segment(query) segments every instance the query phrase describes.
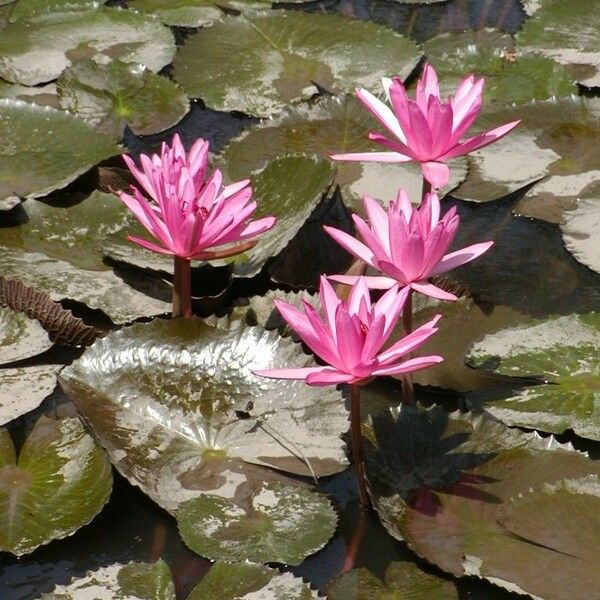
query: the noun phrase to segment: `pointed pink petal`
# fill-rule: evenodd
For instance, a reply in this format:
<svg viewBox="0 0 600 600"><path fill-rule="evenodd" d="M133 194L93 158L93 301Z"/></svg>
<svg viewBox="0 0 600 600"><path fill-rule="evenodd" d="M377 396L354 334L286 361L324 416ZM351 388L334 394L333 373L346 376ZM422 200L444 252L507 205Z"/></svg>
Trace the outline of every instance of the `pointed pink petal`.
<svg viewBox="0 0 600 600"><path fill-rule="evenodd" d="M381 205L375 200L366 194L363 198L363 202L370 224L371 228L383 249L385 250L387 255L390 255L389 238L389 223L387 214Z"/></svg>
<svg viewBox="0 0 600 600"><path fill-rule="evenodd" d="M397 118L388 106L368 91L363 89L356 89L356 95L359 100L380 123L400 140L405 144L406 138Z"/></svg>
<svg viewBox="0 0 600 600"><path fill-rule="evenodd" d="M366 302L370 311L370 305L371 305L369 289L365 281L363 276L360 275L356 283L352 288L347 301L347 305L349 314L360 315L360 308L361 304Z"/></svg>
<svg viewBox="0 0 600 600"><path fill-rule="evenodd" d="M330 154L329 156L332 160L356 162L378 162L389 163L408 162L415 159L396 152L367 152L365 153Z"/></svg>
<svg viewBox="0 0 600 600"><path fill-rule="evenodd" d="M356 382L356 378L351 374L345 373L341 371L324 368L322 370L309 374L306 378L306 383L313 386L319 386L334 385L344 383Z"/></svg>
<svg viewBox="0 0 600 600"><path fill-rule="evenodd" d="M158 245L137 236L132 236L128 236L128 240L133 242L151 251L163 254L170 255L175 255L175 252L167 248Z"/></svg>
<svg viewBox="0 0 600 600"><path fill-rule="evenodd" d="M362 276L370 289L387 290L398 283L396 280L388 277L376 276ZM354 285L358 279L359 276L343 275L328 275L327 278L338 283L346 285Z"/></svg>
<svg viewBox="0 0 600 600"><path fill-rule="evenodd" d="M414 282L409 286L414 290L434 298L441 299L439 300L456 301L458 298L453 294L449 293L434 285L430 283L424 282Z"/></svg>
<svg viewBox="0 0 600 600"><path fill-rule="evenodd" d="M337 344L336 315L338 308L342 303L341 299L337 295L335 291L325 276L321 275L320 280L319 292L322 308L330 331L335 344Z"/></svg>
<svg viewBox="0 0 600 600"><path fill-rule="evenodd" d="M324 230L341 246L351 254L365 261L369 265L373 266L374 255L370 248L355 238L345 232L329 226L324 226Z"/></svg>
<svg viewBox="0 0 600 600"><path fill-rule="evenodd" d="M437 75L434 69L430 64L426 64L422 76L417 83L416 100L417 104L424 115L427 114L429 99L432 96L439 100L439 87Z"/></svg>
<svg viewBox="0 0 600 600"><path fill-rule="evenodd" d="M448 160L455 157L467 154L492 143L506 135L522 121L518 120L504 125L487 132L468 139L458 145L437 160Z"/></svg>
<svg viewBox="0 0 600 600"><path fill-rule="evenodd" d="M370 140L396 153L410 157L411 160L419 160L419 156L408 146L399 142L395 142L391 141L381 134L374 132L369 132L368 137Z"/></svg>
<svg viewBox="0 0 600 600"><path fill-rule="evenodd" d="M275 217L269 216L250 222L240 233L237 239L241 240L258 235L272 228L276 224L277 220Z"/></svg>
<svg viewBox="0 0 600 600"><path fill-rule="evenodd" d="M304 380L309 376L313 374L318 373L327 368L325 367L308 367L306 368L282 368L251 370L253 374L258 376L276 379L300 379Z"/></svg>
<svg viewBox="0 0 600 600"><path fill-rule="evenodd" d="M444 360L441 356L435 355L427 356L410 359L397 365L388 366L374 370L371 374L380 376L387 375L393 375L417 371L439 363Z"/></svg>
<svg viewBox="0 0 600 600"><path fill-rule="evenodd" d="M444 162L430 161L428 162L421 163L421 169L423 176L431 185L433 189L438 190L444 187L449 182L450 176L450 171L448 166Z"/></svg>
<svg viewBox="0 0 600 600"><path fill-rule="evenodd" d="M402 338L386 350L380 354L378 358L383 365L385 365L397 360L402 355L408 354L425 343L429 338L435 334L438 330L437 324L442 315L436 315L433 319L418 328L411 333Z"/></svg>
<svg viewBox="0 0 600 600"><path fill-rule="evenodd" d="M492 241L475 244L454 252L445 255L430 272L430 276L435 276L462 265L476 258L488 250L495 243Z"/></svg>
<svg viewBox="0 0 600 600"><path fill-rule="evenodd" d="M341 362L349 370L359 364L363 345L361 332L357 331L357 327L350 315L341 307L336 314L337 342L338 351Z"/></svg>

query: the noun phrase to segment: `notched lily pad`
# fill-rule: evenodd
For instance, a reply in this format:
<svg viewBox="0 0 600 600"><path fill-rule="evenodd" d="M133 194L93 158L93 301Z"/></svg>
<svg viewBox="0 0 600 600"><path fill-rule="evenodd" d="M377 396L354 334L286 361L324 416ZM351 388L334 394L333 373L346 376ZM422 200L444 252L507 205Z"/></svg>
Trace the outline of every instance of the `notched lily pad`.
<svg viewBox="0 0 600 600"><path fill-rule="evenodd" d="M112 487L112 471L106 456L83 427L79 419L66 418L59 421L42 416L37 421L21 448L18 459L7 429L0 430L0 452L0 549L21 556L52 540L68 536L92 520L108 500Z"/></svg>
<svg viewBox="0 0 600 600"><path fill-rule="evenodd" d="M211 107L220 110L240 110L256 116L268 116L282 110L287 104L305 99L317 92L317 84L335 93L346 92L358 86L373 90L380 89L381 77L393 74L406 79L420 59L420 52L413 42L393 31L370 22L346 19L332 14L316 14L301 12L274 11L246 17L230 17L189 37L174 60L174 77L190 96L201 98Z"/></svg>
<svg viewBox="0 0 600 600"><path fill-rule="evenodd" d="M0 147L0 198L40 196L65 186L98 162L119 153L119 149L110 138L94 130L89 126L73 116L63 112L13 99L0 99L0 137L3 141Z"/></svg>
<svg viewBox="0 0 600 600"><path fill-rule="evenodd" d="M75 579L69 584L56 586L53 592L42 595L42 600L80 600L84 597L98 599L149 600L176 600L175 588L171 572L167 564L162 559L154 563L130 562L124 565L120 564L115 564L100 568L94 571L89 571L85 576Z"/></svg>
<svg viewBox="0 0 600 600"><path fill-rule="evenodd" d="M253 463L296 474L320 476L340 471L347 465L341 435L348 427L348 416L341 394L334 389L311 388L300 381L286 382L255 377L250 370L285 365L305 366L313 362L296 343L258 327L249 327L238 321L226 326L212 327L196 319L160 321L131 326L98 341L61 374L61 383L90 424L115 465L126 477L168 510L174 511L181 502L199 495L200 491L232 499L237 489L247 478L239 462ZM235 465L224 464L222 460L239 461ZM262 475L251 475L260 483Z"/></svg>
<svg viewBox="0 0 600 600"><path fill-rule="evenodd" d="M177 510L178 527L183 540L192 550L205 557L230 561L247 560L253 562L276 563L298 565L307 557L322 548L334 534L337 524L337 515L326 496L307 489L272 482L260 488L241 505L209 494L203 495L185 502Z"/></svg>
<svg viewBox="0 0 600 600"><path fill-rule="evenodd" d="M171 62L175 53L175 44L173 34L157 20L130 11L102 8L91 10L52 13L34 20L21 20L4 28L0 40L0 77L12 82L31 85L47 82L57 78L74 60L89 58L104 65L114 59L143 64L153 72L157 72Z"/></svg>
<svg viewBox="0 0 600 600"><path fill-rule="evenodd" d="M320 596L298 577L294 577L291 573L281 573L265 566L246 562L231 563L221 562L216 562L189 595L186 600L235 600L255 597L264 600L317 600Z"/></svg>
<svg viewBox="0 0 600 600"><path fill-rule="evenodd" d="M472 406L480 406L497 418L509 425L516 425L556 433L571 429L580 436L600 441L600 359L598 351L600 344L600 316L597 312L584 315L571 315L539 321L489 335L473 345L465 359L471 365L505 375L538 377L543 384L514 390L503 397L486 401L485 393L473 395L470 400Z"/></svg>
<svg viewBox="0 0 600 600"><path fill-rule="evenodd" d="M600 198L594 198L578 199L576 209L563 212L563 220L561 224L562 235L566 246L578 261L600 274ZM600 180L600 173L598 174Z"/></svg>
<svg viewBox="0 0 600 600"><path fill-rule="evenodd" d="M60 106L87 121L99 130L121 140L126 123L136 135L146 135L162 131L176 124L189 111L189 100L177 85L170 80L153 73L142 65L114 60L106 65L100 65L92 60L85 60L74 64L63 72L57 83Z"/></svg>
<svg viewBox="0 0 600 600"><path fill-rule="evenodd" d="M375 416L367 456L367 472L374 504L390 534L405 541L418 555L455 576L476 575L515 592L556 600L565 596L583 598L565 591L565 586L577 588L577 580L565 579L559 565L561 558L557 552L515 536L498 522L512 498L566 478L570 479L598 475L600 466L585 455L574 451L571 446L558 444L553 438L543 439L536 434L525 434L508 428L487 416L455 413L449 414L438 406L428 410L404 407Z"/></svg>
<svg viewBox="0 0 600 600"><path fill-rule="evenodd" d="M387 568L383 582L366 568L359 568L343 574L336 578L329 589L328 600L458 600L458 591L453 583L422 571L416 564L408 562L394 562Z"/></svg>
<svg viewBox="0 0 600 600"><path fill-rule="evenodd" d="M280 116L248 129L225 149L221 156L221 162L232 180L239 179L260 168L275 157L291 153L316 154L325 157L330 153L347 152L377 151L381 148L367 139L369 131L381 131L381 126L353 96L345 95L337 97L321 99L316 105L305 105L288 110ZM336 162L337 170L336 182L341 186L344 199L355 209L362 210L362 203L357 199L366 193L386 202L395 198L398 188L403 187L415 202L421 198L422 178L419 165L410 163L392 164ZM450 162L451 180L442 195L459 185L467 176L467 161L463 156Z"/></svg>

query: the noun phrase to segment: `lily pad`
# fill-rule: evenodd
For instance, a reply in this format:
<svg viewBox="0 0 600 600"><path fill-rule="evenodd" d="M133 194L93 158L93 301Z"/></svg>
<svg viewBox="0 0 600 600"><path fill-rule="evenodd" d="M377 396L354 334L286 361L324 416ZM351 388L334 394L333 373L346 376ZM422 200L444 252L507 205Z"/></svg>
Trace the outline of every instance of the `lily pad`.
<svg viewBox="0 0 600 600"><path fill-rule="evenodd" d="M578 82L589 87L600 86L600 53L597 43L597 30L600 23L600 6L596 3L589 4L584 2L566 3L560 0L542 0L531 18L526 21L517 36L518 45L552 58L571 67Z"/></svg>
<svg viewBox="0 0 600 600"><path fill-rule="evenodd" d="M189 595L186 600L237 600L241 598L259 598L263 600L317 600L320 596L298 577L294 577L291 573L281 573L265 566L246 562L232 563L216 562Z"/></svg>
<svg viewBox="0 0 600 600"><path fill-rule="evenodd" d="M34 85L55 79L76 59L90 58L103 65L113 59L143 64L151 71L157 72L171 62L175 53L174 37L170 30L154 19L130 11L101 8L94 10L52 13L34 20L21 20L4 28L0 40L0 76L8 81L29 85Z"/></svg>
<svg viewBox="0 0 600 600"><path fill-rule="evenodd" d="M162 131L176 124L189 111L189 100L176 84L168 79L154 74L142 65L115 60L106 65L99 65L91 59L75 63L63 72L57 83L58 93L61 107L84 119L101 131L121 140L126 123L136 135L146 135Z"/></svg>
<svg viewBox="0 0 600 600"><path fill-rule="evenodd" d="M167 564L162 559L154 563L131 562L124 565L120 564L113 564L94 571L89 571L85 576L77 578L68 584L56 586L54 590L41 596L42 600L80 600L84 597L98 599L107 598L129 600L176 600L175 588L171 572Z"/></svg>
<svg viewBox="0 0 600 600"><path fill-rule="evenodd" d="M189 37L177 54L174 63L174 77L190 96L203 99L209 106L218 110L240 110L256 116L268 116L282 110L287 104L305 99L317 92L316 84L337 93L349 91L358 86L373 90L381 89L381 77L393 74L406 79L419 61L420 52L414 42L391 30L369 22L345 19L336 15L299 12L274 11L253 16L230 17Z"/></svg>
<svg viewBox="0 0 600 600"><path fill-rule="evenodd" d="M38 322L21 313L16 312L10 308L0 307L0 364L12 362L35 356L49 349L52 345L47 333Z"/></svg>
<svg viewBox="0 0 600 600"><path fill-rule="evenodd" d="M466 358L470 365L505 375L540 377L544 384L515 390L506 397L483 403L483 408L508 425L516 425L560 434L568 429L585 438L600 440L600 358L597 351L600 346L600 314L594 313L585 315L572 315L539 321L489 335L472 347ZM476 395L471 401L473 405L481 405Z"/></svg>
<svg viewBox="0 0 600 600"><path fill-rule="evenodd" d="M41 545L70 535L93 519L108 500L112 487L112 471L104 452L99 448L78 419L67 418L59 421L42 416L38 420L29 434L21 449L18 460L8 432L4 429L0 430L2 455L0 473L0 548L19 556L29 553Z"/></svg>
<svg viewBox="0 0 600 600"><path fill-rule="evenodd" d="M195 319L161 321L131 326L97 341L83 356L62 372L61 384L90 424L119 471L167 510L174 511L181 502L199 495L200 491L232 499L240 483L246 480L243 467L221 463L225 459L262 465L293 474L322 476L339 472L347 465L341 435L348 427L348 415L340 392L330 388L324 389L311 388L300 381L286 382L255 377L250 370L290 364L305 366L313 361L290 339L239 322L213 327Z"/></svg>
<svg viewBox="0 0 600 600"><path fill-rule="evenodd" d="M212 0L133 0L128 2L128 7L133 10L142 13L156 16L163 24L171 26L194 28L209 25L224 18L225 12L218 7L216 2Z"/></svg>
<svg viewBox="0 0 600 600"><path fill-rule="evenodd" d="M249 498L245 506L208 494L187 501L178 507L177 516L179 531L184 541L192 550L205 557L230 561L243 560L260 563L280 563L290 565L298 565L307 557L322 548L334 534L337 524L337 515L326 496L303 488L271 482L260 488Z"/></svg>
<svg viewBox="0 0 600 600"><path fill-rule="evenodd" d="M59 108L57 92L55 83L50 83L45 85L32 87L0 81L0 98L8 98L20 100L33 103L42 106L49 106L57 109Z"/></svg>
<svg viewBox="0 0 600 600"><path fill-rule="evenodd" d="M443 95L453 94L457 84L469 73L485 77L484 100L484 112L488 103L523 104L533 100L541 100L577 94L577 88L563 66L548 57L515 49L514 42L511 36L489 29L460 33L446 33L425 42L422 47L429 61L436 67Z"/></svg>
<svg viewBox="0 0 600 600"><path fill-rule="evenodd" d="M53 392L57 383L57 374L63 365L49 364L26 366L0 369L0 425L3 425L37 408L42 402L47 397Z"/></svg>
<svg viewBox="0 0 600 600"><path fill-rule="evenodd" d="M125 207L112 195L96 192L81 202L70 207L54 206L34 200L23 202L29 220L18 226L0 228L0 247L2 251L2 271L6 277L18 279L48 294L55 300L69 298L86 304L90 307L102 310L115 322L125 322L139 317L164 313L169 311L170 286L164 282L143 273L114 272L103 263L99 247L103 237L114 231L121 230L128 217Z"/></svg>
<svg viewBox="0 0 600 600"><path fill-rule="evenodd" d="M0 150L0 198L40 196L65 186L98 162L118 153L119 149L110 138L96 131L72 115L46 107L42 107L12 99L0 99L0 137L3 141Z"/></svg>
<svg viewBox="0 0 600 600"><path fill-rule="evenodd" d="M588 199L580 199L574 210L564 212L561 227L564 242L566 246L578 261L600 274L600 223L600 201L597 197Z"/></svg>
<svg viewBox="0 0 600 600"><path fill-rule="evenodd" d="M498 522L512 498L561 480L597 475L600 465L566 445L560 445L553 438L543 439L536 434L526 434L510 429L484 415L449 414L438 406L428 410L403 407L374 417L367 457L367 472L374 504L390 534L407 542L410 548L420 556L455 576L472 575L482 577L511 591L551 600L567 597L584 598L578 591L582 578L566 579L558 565L561 559L559 553L515 536Z"/></svg>
<svg viewBox="0 0 600 600"><path fill-rule="evenodd" d="M328 600L459 600L458 592L454 584L439 577L426 573L413 563L407 562L394 562L386 570L383 582L366 568L360 568L344 573L335 580L329 589Z"/></svg>
<svg viewBox="0 0 600 600"><path fill-rule="evenodd" d="M287 110L283 115L246 130L223 151L220 161L232 180L247 176L249 172L262 168L270 159L290 153L313 153L323 156L335 152L377 151L379 147L368 140L368 131L379 131L382 127L359 102L354 96L345 95L340 97L322 99L314 106L305 105ZM419 166L413 163L391 164L339 162L337 166L336 183L341 186L343 196L353 209L362 211L362 203L356 200L367 193L385 202L395 198L398 188L403 187L415 203L421 200L422 178ZM463 156L450 162L451 180L442 195L460 184L467 176L467 161Z"/></svg>
<svg viewBox="0 0 600 600"><path fill-rule="evenodd" d="M9 19L10 23L22 19L33 20L39 17L45 16L51 13L96 9L99 5L104 4L105 0L17 0L12 8Z"/></svg>

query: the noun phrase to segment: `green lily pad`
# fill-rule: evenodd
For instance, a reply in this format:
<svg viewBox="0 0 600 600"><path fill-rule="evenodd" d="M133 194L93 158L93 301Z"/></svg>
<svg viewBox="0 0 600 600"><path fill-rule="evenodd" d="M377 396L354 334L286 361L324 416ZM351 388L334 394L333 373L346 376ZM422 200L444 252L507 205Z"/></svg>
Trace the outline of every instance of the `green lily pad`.
<svg viewBox="0 0 600 600"><path fill-rule="evenodd" d="M126 322L142 316L161 314L169 311L170 287L167 283L140 272L130 273L123 271L113 272L102 260L99 248L103 237L114 231L120 230L128 217L126 208L113 195L94 192L91 196L70 207L48 205L32 199L23 204L30 220L18 226L0 228L1 265L3 274L7 277L17 279L46 293L54 300L73 299L105 312L115 322Z"/></svg>
<svg viewBox="0 0 600 600"><path fill-rule="evenodd" d="M80 120L66 113L12 99L0 99L0 137L3 141L0 150L0 198L40 196L65 186L98 162L118 153L119 149L110 138L94 130Z"/></svg>
<svg viewBox="0 0 600 600"><path fill-rule="evenodd" d="M322 99L314 106L305 105L288 110L283 115L246 130L223 151L220 161L232 180L239 179L260 168L275 157L291 153L317 154L323 156L336 152L352 152L377 151L381 148L368 140L368 131L381 131L381 126L353 96L345 95L340 97ZM385 202L395 198L398 188L403 187L415 202L421 201L422 177L419 165L412 163L392 164L336 162L337 170L336 183L341 186L344 199L355 209L362 212L362 203L357 199L367 193ZM451 180L441 195L458 186L467 176L467 161L463 156L450 162Z"/></svg>
<svg viewBox="0 0 600 600"><path fill-rule="evenodd" d="M146 135L162 131L176 124L189 111L189 100L176 84L165 78L154 74L142 65L115 60L106 65L99 65L91 59L75 63L64 71L57 82L58 93L61 107L86 120L99 130L121 140L126 123L136 135Z"/></svg>
<svg viewBox="0 0 600 600"><path fill-rule="evenodd" d="M343 574L334 580L329 589L328 600L459 600L458 592L454 584L439 577L424 572L413 563L405 562L396 562L390 564L385 573L383 582L366 568L359 568Z"/></svg>
<svg viewBox="0 0 600 600"><path fill-rule="evenodd" d="M420 52L414 43L401 35L373 23L346 19L332 14L275 11L246 17L230 17L189 37L174 60L174 77L190 96L201 98L211 107L220 110L239 110L258 116L268 116L282 110L287 104L308 98L317 91L315 83L335 93L348 91L358 86L373 90L380 90L381 77L392 74L407 78L419 60Z"/></svg>
<svg viewBox="0 0 600 600"><path fill-rule="evenodd" d="M107 501L112 490L112 473L110 465L104 453L85 430L79 419L66 418L59 421L42 416L37 421L23 445L17 461L15 449L6 430L1 429L0 490L0 548L19 556L31 552L41 545L70 535L95 517Z"/></svg>
<svg viewBox="0 0 600 600"><path fill-rule="evenodd" d="M499 520L512 498L561 480L597 475L600 465L566 445L558 444L553 438L543 439L536 434L526 434L510 429L484 415L449 414L439 407L426 410L410 407L402 407L374 416L366 458L367 474L374 504L385 526L392 536L402 539L420 556L455 576L472 575L482 577L511 591L554 600L566 597L585 598L566 591L567 587L577 587L580 580L565 578L557 564L559 555L546 547L535 545L514 535L500 524Z"/></svg>
<svg viewBox="0 0 600 600"><path fill-rule="evenodd" d="M534 100L546 100L552 98L577 94L577 88L563 66L552 59L541 55L516 50L511 36L489 29L455 34L446 33L429 40L423 44L423 51L436 69L443 95L453 94L459 81L468 73L485 77L484 100L484 111L486 103L521 104Z"/></svg>
<svg viewBox="0 0 600 600"><path fill-rule="evenodd" d="M561 227L564 243L577 260L596 272L600 274L600 238L597 233L600 229L600 199L596 198L582 199L578 200L577 207L573 210L564 212Z"/></svg>
<svg viewBox="0 0 600 600"><path fill-rule="evenodd" d="M4 28L0 40L0 77L12 82L33 85L50 81L57 78L74 60L89 58L103 64L115 59L144 64L150 71L157 72L172 61L175 51L174 37L170 30L154 19L128 11L100 7L94 10L52 13L34 20L21 20Z"/></svg>
<svg viewBox="0 0 600 600"><path fill-rule="evenodd" d="M5 307L0 306L0 364L12 362L35 356L49 349L52 345L47 333L37 321L29 318L25 315Z"/></svg>
<svg viewBox="0 0 600 600"><path fill-rule="evenodd" d="M239 322L212 327L199 320L162 320L135 325L110 334L97 342L61 374L61 384L93 428L117 469L164 508L174 511L181 502L197 496L200 490L231 499L240 483L245 481L244 468L211 462L210 458L244 461L299 475L328 475L342 470L347 463L341 434L348 429L347 414L340 392L332 388L322 389L312 388L301 381L288 382L257 377L250 370L285 365L303 366L313 363L298 345L271 332ZM233 473L217 477L214 473L222 471Z"/></svg>
<svg viewBox="0 0 600 600"><path fill-rule="evenodd" d="M52 13L97 9L99 5L104 4L105 0L17 0L11 11L9 19L11 23L22 19L33 20L40 17L46 16Z"/></svg>
<svg viewBox="0 0 600 600"><path fill-rule="evenodd" d="M221 10L213 0L133 0L128 3L128 7L133 10L141 13L156 16L165 25L181 27L199 27L209 25L224 18L225 13Z"/></svg>
<svg viewBox="0 0 600 600"><path fill-rule="evenodd" d="M108 598L128 600L176 600L175 588L171 572L167 564L161 559L154 563L131 562L124 565L120 564L115 564L100 568L74 580L68 584L56 586L54 590L41 596L42 600L80 600L85 597L97 599Z"/></svg>
<svg viewBox="0 0 600 600"><path fill-rule="evenodd" d="M530 19L526 20L517 36L518 45L552 58L571 67L578 82L589 87L600 86L600 53L597 43L597 33L600 22L600 4L582 2L566 3L560 0L543 0L537 3L539 6Z"/></svg>
<svg viewBox="0 0 600 600"><path fill-rule="evenodd" d="M33 87L16 84L0 81L0 98L9 98L37 104L41 106L49 106L57 109L59 108L57 92L55 83L50 83L45 85Z"/></svg>
<svg viewBox="0 0 600 600"><path fill-rule="evenodd" d="M598 354L600 343L600 314L594 313L585 315L573 315L538 321L488 335L472 347L466 358L470 365L505 375L534 376L540 377L546 383L516 390L506 397L483 403L483 408L508 425L516 425L560 434L569 428L582 437L600 440L600 360ZM478 395L470 400L475 405L479 405Z"/></svg>
<svg viewBox="0 0 600 600"><path fill-rule="evenodd" d="M57 383L57 374L63 365L49 364L26 366L0 369L0 425L3 425L37 408L42 402L47 397L54 391Z"/></svg>
<svg viewBox="0 0 600 600"><path fill-rule="evenodd" d="M192 550L205 557L230 561L243 560L260 563L279 563L297 566L307 557L322 548L334 534L337 524L337 515L326 496L306 489L275 483L265 485L254 492L245 506L208 494L187 501L178 507L177 516L179 531L184 541Z"/></svg>
<svg viewBox="0 0 600 600"><path fill-rule="evenodd" d="M189 595L186 600L235 600L254 597L264 600L315 600L319 598L318 594L299 578L294 576L290 573L281 573L265 566L246 562L232 563L216 562Z"/></svg>

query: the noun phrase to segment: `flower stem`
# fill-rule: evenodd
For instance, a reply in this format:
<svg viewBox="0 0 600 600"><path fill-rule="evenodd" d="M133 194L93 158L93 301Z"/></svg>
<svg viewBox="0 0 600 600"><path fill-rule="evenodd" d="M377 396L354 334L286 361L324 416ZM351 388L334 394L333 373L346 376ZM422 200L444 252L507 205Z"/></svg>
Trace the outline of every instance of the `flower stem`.
<svg viewBox="0 0 600 600"><path fill-rule="evenodd" d="M360 511L356 528L350 540L347 544L346 554L342 569L342 572L345 573L353 569L355 565L356 559L367 529L368 523L368 516L364 511Z"/></svg>
<svg viewBox="0 0 600 600"><path fill-rule="evenodd" d="M427 194L432 192L432 186L430 182L427 179L423 178L422 187L422 197L421 201L423 201L425 198Z"/></svg>
<svg viewBox="0 0 600 600"><path fill-rule="evenodd" d="M364 469L363 448L361 426L360 385L351 385L351 408L350 412L352 453L356 473L360 502L362 510L366 511L370 510L371 506L366 486Z"/></svg>
<svg viewBox="0 0 600 600"><path fill-rule="evenodd" d="M174 277L172 301L172 317L178 317L189 318L192 316L191 293L191 260L176 256L174 258Z"/></svg>
<svg viewBox="0 0 600 600"><path fill-rule="evenodd" d="M402 379L402 386L403 404L408 405L414 405L414 386L412 377L412 373L406 373ZM412 304L412 299L413 291L410 290L403 308L403 323L406 335L409 335L412 331L412 316L413 311ZM405 358L409 359L410 355Z"/></svg>

